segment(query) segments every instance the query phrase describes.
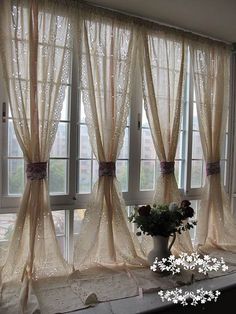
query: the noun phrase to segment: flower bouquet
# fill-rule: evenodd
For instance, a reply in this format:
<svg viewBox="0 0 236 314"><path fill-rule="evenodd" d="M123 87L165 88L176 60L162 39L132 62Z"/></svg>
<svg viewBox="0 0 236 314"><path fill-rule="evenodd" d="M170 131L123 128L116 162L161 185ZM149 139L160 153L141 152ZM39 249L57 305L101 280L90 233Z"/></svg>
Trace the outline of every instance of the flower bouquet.
<svg viewBox="0 0 236 314"><path fill-rule="evenodd" d="M136 209L133 214L129 217L129 221L135 223L140 230L136 233L139 237L142 233L144 234L154 236L159 235L165 237L173 236L176 232L180 234L184 231L193 228L197 224L196 220L192 220L191 222L187 221L188 218L192 218L194 215L194 211L192 207L190 207L191 203L187 200L183 200L179 207L177 203L153 205L152 207L149 205L142 206Z"/></svg>

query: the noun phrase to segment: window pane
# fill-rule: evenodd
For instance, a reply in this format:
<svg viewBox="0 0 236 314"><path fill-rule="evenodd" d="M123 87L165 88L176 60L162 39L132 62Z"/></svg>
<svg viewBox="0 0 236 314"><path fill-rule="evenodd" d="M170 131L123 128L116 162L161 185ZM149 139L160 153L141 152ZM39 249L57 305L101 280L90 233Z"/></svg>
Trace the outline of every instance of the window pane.
<svg viewBox="0 0 236 314"><path fill-rule="evenodd" d="M13 232L15 222L16 218L16 214L1 214L0 217L0 244L2 240L3 241L9 241Z"/></svg>
<svg viewBox="0 0 236 314"><path fill-rule="evenodd" d="M87 126L85 125L80 125L80 158L91 158L91 147L88 132Z"/></svg>
<svg viewBox="0 0 236 314"><path fill-rule="evenodd" d="M199 130L199 126L198 122L197 111L196 103L194 103L193 106L193 130Z"/></svg>
<svg viewBox="0 0 236 314"><path fill-rule="evenodd" d="M81 123L85 123L85 115L83 101L82 93L80 93L81 97L80 98L80 121Z"/></svg>
<svg viewBox="0 0 236 314"><path fill-rule="evenodd" d="M153 143L151 134L150 129L142 129L142 141L141 146L142 144L141 153L141 158L144 159L155 159L156 154L155 153L155 149Z"/></svg>
<svg viewBox="0 0 236 314"><path fill-rule="evenodd" d="M84 218L85 210L86 209L78 209L74 210L74 235L77 236L79 235L81 227L82 222Z"/></svg>
<svg viewBox="0 0 236 314"><path fill-rule="evenodd" d="M16 214L1 214L0 217L0 265L2 265L7 255L9 243L9 241L11 237L12 236L16 218Z"/></svg>
<svg viewBox="0 0 236 314"><path fill-rule="evenodd" d="M69 118L69 114L68 110L69 106L68 106L70 99L70 86L66 86L65 89L65 95L64 99L63 104L61 115L61 120L68 120Z"/></svg>
<svg viewBox="0 0 236 314"><path fill-rule="evenodd" d="M129 128L126 128L125 131L124 139L122 148L119 155L118 159L128 159L129 157Z"/></svg>
<svg viewBox="0 0 236 314"><path fill-rule="evenodd" d="M140 182L140 189L143 190L153 190L154 188L155 169L155 160L147 161L143 161L142 159L141 163Z"/></svg>
<svg viewBox="0 0 236 314"><path fill-rule="evenodd" d="M178 140L177 148L176 153L176 158L178 159L182 159L182 154L183 150L182 143L183 131L180 131L180 132Z"/></svg>
<svg viewBox="0 0 236 314"><path fill-rule="evenodd" d="M17 140L14 129L13 125L13 121L12 120L8 120L8 156L11 157L22 157L23 155L20 147Z"/></svg>
<svg viewBox="0 0 236 314"><path fill-rule="evenodd" d="M120 160L119 159L116 163L116 172L117 178L119 181L121 185L122 191L124 192L128 191L128 161Z"/></svg>
<svg viewBox="0 0 236 314"><path fill-rule="evenodd" d="M92 184L94 184L98 179L98 170L99 172L98 168L99 169L97 160L93 160L93 173Z"/></svg>
<svg viewBox="0 0 236 314"><path fill-rule="evenodd" d="M49 170L50 168L49 179L49 185L50 193L53 194L66 194L67 192L67 160L64 160L50 159Z"/></svg>
<svg viewBox="0 0 236 314"><path fill-rule="evenodd" d="M181 173L182 161L175 161L175 175L178 186L178 188L181 188Z"/></svg>
<svg viewBox="0 0 236 314"><path fill-rule="evenodd" d="M79 187L79 193L83 194L84 193L90 193L91 191L91 161L89 160L80 160L78 164L79 166Z"/></svg>
<svg viewBox="0 0 236 314"><path fill-rule="evenodd" d="M59 211L52 211L52 214L55 228L57 240L58 240L59 246L64 257L65 257L65 211L63 210Z"/></svg>
<svg viewBox="0 0 236 314"><path fill-rule="evenodd" d="M192 160L191 177L191 187L194 188L200 188L202 185L203 167L203 161L201 160Z"/></svg>
<svg viewBox="0 0 236 314"><path fill-rule="evenodd" d="M194 210L195 214L194 213L194 218L193 216L190 220L191 223L191 220L197 220L197 214L198 210L199 202L198 200L190 200L191 204L191 206ZM196 227L190 229L189 231L192 242L194 243L194 242L196 238L196 234L197 226L194 226Z"/></svg>
<svg viewBox="0 0 236 314"><path fill-rule="evenodd" d="M23 193L24 185L24 163L23 159L9 159L8 162L8 194L13 194L18 195Z"/></svg>
<svg viewBox="0 0 236 314"><path fill-rule="evenodd" d="M55 140L50 154L51 157L67 157L68 155L68 144L67 146L68 140L68 123L64 123L60 122L58 126L58 128Z"/></svg>
<svg viewBox="0 0 236 314"><path fill-rule="evenodd" d="M144 108L144 107L143 105L142 118L142 127L149 127L149 124L147 118L146 112Z"/></svg>
<svg viewBox="0 0 236 314"><path fill-rule="evenodd" d="M191 134L193 134L192 143L192 159L202 159L203 157L201 141L200 137L200 133L196 131L195 131Z"/></svg>

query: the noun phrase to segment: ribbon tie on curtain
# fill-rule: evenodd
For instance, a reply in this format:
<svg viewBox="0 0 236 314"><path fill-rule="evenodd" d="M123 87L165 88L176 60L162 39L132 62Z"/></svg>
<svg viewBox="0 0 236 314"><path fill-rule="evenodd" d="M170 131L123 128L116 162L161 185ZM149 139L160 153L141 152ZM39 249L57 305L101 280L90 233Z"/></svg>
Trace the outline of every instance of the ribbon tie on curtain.
<svg viewBox="0 0 236 314"><path fill-rule="evenodd" d="M218 161L214 162L208 162L206 165L206 172L207 176L213 175L215 174L219 174L220 172L220 162Z"/></svg>
<svg viewBox="0 0 236 314"><path fill-rule="evenodd" d="M116 176L116 167L115 162L99 162L99 177L105 176L109 176L114 177Z"/></svg>
<svg viewBox="0 0 236 314"><path fill-rule="evenodd" d="M174 168L175 162L163 161L161 161L160 164L160 172L163 174L169 174L174 173Z"/></svg>
<svg viewBox="0 0 236 314"><path fill-rule="evenodd" d="M32 181L35 180L41 180L45 178L46 178L47 174L47 162L36 162L34 163L28 163L27 166L26 170L27 178L28 179Z"/></svg>

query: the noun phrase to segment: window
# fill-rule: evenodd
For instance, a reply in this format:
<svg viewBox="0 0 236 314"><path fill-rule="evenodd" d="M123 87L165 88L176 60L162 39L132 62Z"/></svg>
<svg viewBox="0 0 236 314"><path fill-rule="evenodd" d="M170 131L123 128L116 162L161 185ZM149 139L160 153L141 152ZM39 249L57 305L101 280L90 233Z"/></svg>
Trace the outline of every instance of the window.
<svg viewBox="0 0 236 314"><path fill-rule="evenodd" d="M81 95L81 90L79 89L76 59L71 66L71 79L64 83L65 87L65 93L62 112L54 144L50 155L49 168L49 185L53 215L57 237L62 251L66 259L71 257L74 239L79 236L80 228L84 215L85 210L92 188L98 177L98 164L91 148L85 117L84 106ZM124 136L124 142L116 164L117 176L120 182L125 200L129 211L132 206L151 203L159 168L159 162L156 155L143 103L140 72L136 66L131 93L131 106ZM185 96L183 107L181 125L175 163L175 173L179 189L183 196L191 200L193 207L197 209L205 176L205 170L197 114L196 102L192 78L188 65L187 79L185 83ZM2 131L0 135L2 176L1 177L0 242L0 250L6 244L11 234L25 181L25 166L22 153L15 135L11 114L6 99L1 89L0 96L2 111L6 111L6 117L1 117L0 126ZM228 176L230 131L228 122L224 140L222 164L224 185L227 184Z"/></svg>

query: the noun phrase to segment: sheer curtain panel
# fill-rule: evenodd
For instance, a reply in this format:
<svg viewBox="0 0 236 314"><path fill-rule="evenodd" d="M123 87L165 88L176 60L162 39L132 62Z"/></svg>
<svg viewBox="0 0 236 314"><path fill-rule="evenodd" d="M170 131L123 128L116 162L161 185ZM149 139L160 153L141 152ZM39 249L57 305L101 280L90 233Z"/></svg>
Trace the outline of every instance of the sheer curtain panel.
<svg viewBox="0 0 236 314"><path fill-rule="evenodd" d="M1 271L1 277L3 282L11 280L22 280L21 303L24 310L30 291L31 280L40 278L67 274L70 270L61 253L57 241L50 206L47 176L47 164L51 148L53 144L62 108L64 97L65 85L68 81L71 53L71 26L66 8L57 1L5 1L1 2L0 19L0 34L1 38L0 53L8 99L16 135L25 159L27 180L17 217L16 223L11 241L8 255Z"/></svg>
<svg viewBox="0 0 236 314"><path fill-rule="evenodd" d="M144 104L149 124L156 153L160 162L160 172L157 179L153 202L157 204L164 204L172 202L178 202L181 200L174 172L174 164L180 128L181 112L183 100L183 89L186 59L186 52L187 46L183 36L169 33L161 30L157 31L143 28L141 32L140 63L142 67ZM173 249L186 252L192 251L192 245L188 230L180 236L177 236ZM150 242L146 237L145 239L145 247Z"/></svg>
<svg viewBox="0 0 236 314"><path fill-rule="evenodd" d="M221 177L220 168L221 148L226 127L226 118L229 107L229 77L230 49L216 43L206 43L199 41L190 41L191 62L193 70L196 99L201 139L204 157L206 164L206 181L203 189L200 207L198 214L197 241L201 250L208 252L212 250L222 249L236 253L236 224L234 218L231 213L229 197L225 190ZM236 257L234 254L234 264L236 261Z"/></svg>
<svg viewBox="0 0 236 314"><path fill-rule="evenodd" d="M91 199L86 211L81 231L74 249L74 265L76 269L100 264L105 265L140 265L145 264L137 241L129 228L126 210L120 187L115 174L115 164L123 143L124 132L129 112L130 102L130 86L133 62L135 58L136 44L136 36L132 26L108 16L89 13L84 18L82 27L83 45L82 49L81 82L82 100L84 105L87 125L93 152L99 164L99 178L93 188Z"/></svg>

